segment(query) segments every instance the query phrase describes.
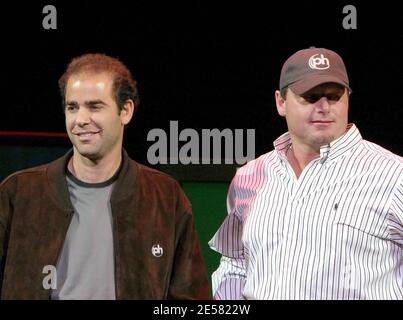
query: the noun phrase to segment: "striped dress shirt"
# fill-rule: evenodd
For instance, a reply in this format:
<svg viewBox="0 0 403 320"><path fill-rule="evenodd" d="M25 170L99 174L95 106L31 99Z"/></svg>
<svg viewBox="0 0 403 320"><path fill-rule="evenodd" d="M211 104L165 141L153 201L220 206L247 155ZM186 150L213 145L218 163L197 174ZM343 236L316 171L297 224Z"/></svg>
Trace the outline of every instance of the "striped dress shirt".
<svg viewBox="0 0 403 320"><path fill-rule="evenodd" d="M219 267L212 275L214 299L403 299L403 158L375 144L362 139L360 132L354 124L350 124L345 134L328 145L321 147L320 156L306 165L298 180L286 157L285 153L291 142L289 134L285 133L274 142L274 150L250 162L238 170L230 186L227 199L228 215L209 243L210 247L222 255Z"/></svg>

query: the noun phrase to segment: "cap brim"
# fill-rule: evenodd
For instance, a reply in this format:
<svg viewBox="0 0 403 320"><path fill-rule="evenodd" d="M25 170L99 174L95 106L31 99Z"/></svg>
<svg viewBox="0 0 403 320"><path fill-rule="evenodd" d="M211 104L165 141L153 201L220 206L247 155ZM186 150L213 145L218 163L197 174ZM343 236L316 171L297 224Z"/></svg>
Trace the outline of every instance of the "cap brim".
<svg viewBox="0 0 403 320"><path fill-rule="evenodd" d="M313 75L308 78L303 79L292 84L288 86L295 94L300 95L317 86L324 83L337 83L346 87L350 92L351 90L347 83L346 83L342 80L336 77L328 75L322 75L318 74L320 75Z"/></svg>

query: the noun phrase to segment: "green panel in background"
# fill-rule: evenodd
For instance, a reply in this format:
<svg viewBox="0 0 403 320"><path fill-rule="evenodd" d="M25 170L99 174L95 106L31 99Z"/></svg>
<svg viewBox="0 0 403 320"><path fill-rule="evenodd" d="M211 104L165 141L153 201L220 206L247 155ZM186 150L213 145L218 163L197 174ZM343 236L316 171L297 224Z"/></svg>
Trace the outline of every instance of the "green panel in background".
<svg viewBox="0 0 403 320"><path fill-rule="evenodd" d="M205 261L209 277L210 293L211 296L211 274L219 266L220 254L210 249L208 242L215 233L223 221L227 214L226 203L226 199L229 183L213 182L183 182L182 187L192 205L196 228L198 232Z"/></svg>

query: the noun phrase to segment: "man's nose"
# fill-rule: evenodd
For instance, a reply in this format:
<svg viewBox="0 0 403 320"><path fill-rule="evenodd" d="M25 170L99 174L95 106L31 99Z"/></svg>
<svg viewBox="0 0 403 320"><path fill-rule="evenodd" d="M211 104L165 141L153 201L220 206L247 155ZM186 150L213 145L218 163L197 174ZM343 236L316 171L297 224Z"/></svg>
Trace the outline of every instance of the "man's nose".
<svg viewBox="0 0 403 320"><path fill-rule="evenodd" d="M87 108L80 107L77 112L75 121L77 125L82 126L90 123L91 119L91 114L87 109Z"/></svg>
<svg viewBox="0 0 403 320"><path fill-rule="evenodd" d="M316 103L316 105L319 110L320 111L328 113L330 109L330 104L328 98L326 96L322 96Z"/></svg>

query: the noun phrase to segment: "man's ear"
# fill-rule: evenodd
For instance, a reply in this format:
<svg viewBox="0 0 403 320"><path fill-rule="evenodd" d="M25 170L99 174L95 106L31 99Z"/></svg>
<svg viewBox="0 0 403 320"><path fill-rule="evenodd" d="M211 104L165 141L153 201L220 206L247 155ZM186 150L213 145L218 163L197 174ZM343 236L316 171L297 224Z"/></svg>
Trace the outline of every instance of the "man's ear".
<svg viewBox="0 0 403 320"><path fill-rule="evenodd" d="M127 125L133 117L135 106L134 102L130 99L128 99L125 104L124 104L120 113L121 121L123 125Z"/></svg>
<svg viewBox="0 0 403 320"><path fill-rule="evenodd" d="M277 110L280 116L281 116L285 117L286 113L286 101L281 95L280 90L276 90L275 93L275 98Z"/></svg>

